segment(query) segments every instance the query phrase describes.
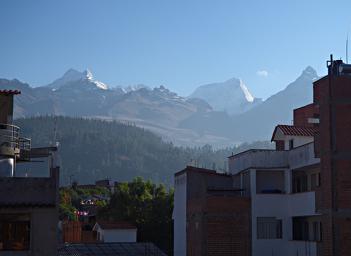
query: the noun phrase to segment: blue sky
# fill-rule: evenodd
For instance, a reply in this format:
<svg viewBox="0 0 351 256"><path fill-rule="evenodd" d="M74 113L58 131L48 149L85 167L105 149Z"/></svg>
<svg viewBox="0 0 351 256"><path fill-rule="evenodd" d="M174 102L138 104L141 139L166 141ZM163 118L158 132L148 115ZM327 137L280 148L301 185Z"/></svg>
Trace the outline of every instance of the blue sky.
<svg viewBox="0 0 351 256"><path fill-rule="evenodd" d="M141 83L153 86L163 85L182 95L188 95L199 85L226 80L235 77L243 79L254 96L265 98L282 89L299 75L306 66L310 65L316 69L319 74L326 74L325 62L332 52L335 58L345 58L345 43L347 31L351 29L351 1L279 0L246 1L234 0L229 1L183 0L170 1L164 0L119 0L30 1L2 0L0 4L0 78L17 78L34 86L47 84L59 77L69 68L81 70L89 68L97 79L110 85L129 85Z"/></svg>

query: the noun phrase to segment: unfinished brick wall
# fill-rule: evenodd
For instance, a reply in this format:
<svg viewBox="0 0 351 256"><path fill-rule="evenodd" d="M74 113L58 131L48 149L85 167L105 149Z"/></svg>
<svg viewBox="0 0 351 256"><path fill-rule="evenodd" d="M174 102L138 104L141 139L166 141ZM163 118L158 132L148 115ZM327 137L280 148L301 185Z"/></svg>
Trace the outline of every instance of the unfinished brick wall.
<svg viewBox="0 0 351 256"><path fill-rule="evenodd" d="M234 256L239 255L248 256L251 252L251 236L250 199L246 197L241 197L239 193L233 190L233 177L212 172L201 172L201 168L197 171L194 169L187 173L187 184L188 188L187 201L187 256L207 255L208 256L224 256L229 255Z"/></svg>
<svg viewBox="0 0 351 256"><path fill-rule="evenodd" d="M318 116L319 115L319 111L318 106L317 106L314 104L310 104L305 106L295 109L294 109L293 113L294 117L294 126L310 127L314 127L315 126L313 123L309 123L308 120L310 118L314 118Z"/></svg>
<svg viewBox="0 0 351 256"><path fill-rule="evenodd" d="M347 76L328 76L319 80L314 83L314 103L319 106L320 116L320 132L318 141L315 145L321 159L321 187L317 192L317 209L322 215L322 242L320 255L327 256L342 256L351 255L351 138L350 134L351 130L351 77Z"/></svg>

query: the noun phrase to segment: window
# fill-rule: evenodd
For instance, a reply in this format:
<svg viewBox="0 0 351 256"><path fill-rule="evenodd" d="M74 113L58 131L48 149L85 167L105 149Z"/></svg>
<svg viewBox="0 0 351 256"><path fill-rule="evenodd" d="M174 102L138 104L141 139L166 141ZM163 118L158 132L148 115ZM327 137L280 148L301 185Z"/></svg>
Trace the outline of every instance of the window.
<svg viewBox="0 0 351 256"><path fill-rule="evenodd" d="M318 187L320 186L320 177L319 173L315 173L311 175L311 190L313 191Z"/></svg>
<svg viewBox="0 0 351 256"><path fill-rule="evenodd" d="M293 240L299 240L308 241L309 239L309 225L307 220L300 218L293 218Z"/></svg>
<svg viewBox="0 0 351 256"><path fill-rule="evenodd" d="M300 217L296 217L294 218L293 219L293 240L312 241L321 241L322 239L322 229L321 222L318 220L312 218Z"/></svg>
<svg viewBox="0 0 351 256"><path fill-rule="evenodd" d="M308 191L308 179L307 175L302 175L300 176L294 176L293 179L293 193L297 193L304 192Z"/></svg>
<svg viewBox="0 0 351 256"><path fill-rule="evenodd" d="M0 251L7 250L29 250L30 240L30 221L28 215L0 215Z"/></svg>
<svg viewBox="0 0 351 256"><path fill-rule="evenodd" d="M281 239L282 237L282 220L277 219L274 217L258 217L257 220L257 239Z"/></svg>
<svg viewBox="0 0 351 256"><path fill-rule="evenodd" d="M292 139L290 140L289 141L289 148L290 150L294 148L294 140Z"/></svg>
<svg viewBox="0 0 351 256"><path fill-rule="evenodd" d="M312 237L313 235L312 240L315 241L320 241L322 240L322 236L321 223L320 221L314 221L313 224L313 230Z"/></svg>

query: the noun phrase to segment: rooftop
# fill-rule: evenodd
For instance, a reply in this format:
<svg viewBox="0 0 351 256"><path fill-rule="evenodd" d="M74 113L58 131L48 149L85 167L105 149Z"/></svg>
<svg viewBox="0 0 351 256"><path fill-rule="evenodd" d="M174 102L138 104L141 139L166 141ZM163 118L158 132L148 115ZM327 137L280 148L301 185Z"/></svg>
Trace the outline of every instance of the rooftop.
<svg viewBox="0 0 351 256"><path fill-rule="evenodd" d="M271 141L273 141L276 133L279 128L283 133L284 135L297 136L306 136L313 137L314 135L318 130L318 128L314 127L306 127L290 125L277 125L273 133Z"/></svg>
<svg viewBox="0 0 351 256"><path fill-rule="evenodd" d="M128 222L120 221L114 222L102 221L98 221L97 223L101 228L102 229L106 230L107 229L137 229L136 226L135 226Z"/></svg>

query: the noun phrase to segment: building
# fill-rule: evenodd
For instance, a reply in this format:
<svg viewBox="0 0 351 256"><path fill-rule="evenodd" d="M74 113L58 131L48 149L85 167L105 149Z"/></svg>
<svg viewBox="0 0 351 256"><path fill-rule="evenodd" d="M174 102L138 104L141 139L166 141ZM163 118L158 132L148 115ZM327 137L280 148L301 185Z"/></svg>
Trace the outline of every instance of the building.
<svg viewBox="0 0 351 256"><path fill-rule="evenodd" d="M59 176L59 168L56 162L55 157L56 147L38 148L32 148L30 139L20 137L20 128L12 124L13 114L13 97L21 92L17 91L9 90L1 90L0 93L0 254L5 255L38 256L57 255L58 194ZM45 177L37 177L37 172L36 165L42 163L48 169ZM21 168L27 170L22 173Z"/></svg>
<svg viewBox="0 0 351 256"><path fill-rule="evenodd" d="M215 229L202 229L204 238L201 243L205 250L194 254L191 249L199 244L192 237L193 214L192 210L192 191L197 190L196 198L209 198L208 191L200 190L202 182L191 177L195 171L199 177L202 170L185 171L175 174L175 196L174 219L175 255L224 255L222 243L232 238L234 244L248 243L250 248L249 255L242 251L232 255L272 256L276 255L297 256L345 256L351 253L351 103L351 66L332 59L327 62L328 75L314 82L313 89L314 98L313 103L294 110L294 125L277 125L273 131L272 140L276 146L276 150L256 149L247 151L228 157L229 174L227 179L212 178L221 175L214 172L208 182L216 182L216 186L224 188L228 186L238 191L249 202L249 206L242 204L242 199L237 195L230 213L237 217L239 212L249 211L248 220L232 227L232 233L221 232L230 225L231 221L225 222ZM225 234L225 238L216 242L218 249L215 253L209 249L214 246L210 238L218 233ZM209 212L206 208L197 208L201 215L208 216ZM216 199L214 207L222 208L222 202ZM217 196L226 196L228 189L224 193L217 192Z"/></svg>
<svg viewBox="0 0 351 256"><path fill-rule="evenodd" d="M249 244L251 230L247 224L250 222L250 198L243 194L241 190L233 187L233 177L229 175L216 173L216 171L188 166L183 170L175 174L174 213L173 211L174 225L174 255L219 255L223 256L228 255L250 255L250 242Z"/></svg>
<svg viewBox="0 0 351 256"><path fill-rule="evenodd" d="M137 240L137 228L133 225L127 222L114 222L98 221L93 228L93 231L97 232L97 240L101 242L107 243L124 242L136 242Z"/></svg>
<svg viewBox="0 0 351 256"><path fill-rule="evenodd" d="M60 256L88 256L86 255L93 256L117 256L115 255L122 256L168 256L157 248L154 244L150 243L91 243L89 244L66 244L61 247L58 254Z"/></svg>

